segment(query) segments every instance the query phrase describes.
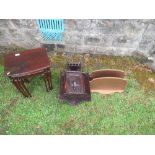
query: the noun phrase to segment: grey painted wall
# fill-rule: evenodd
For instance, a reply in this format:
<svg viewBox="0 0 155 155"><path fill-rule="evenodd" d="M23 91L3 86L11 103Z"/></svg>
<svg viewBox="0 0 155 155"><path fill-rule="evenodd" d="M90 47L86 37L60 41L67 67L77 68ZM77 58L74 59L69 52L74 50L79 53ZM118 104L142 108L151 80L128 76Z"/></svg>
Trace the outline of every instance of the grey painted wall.
<svg viewBox="0 0 155 155"><path fill-rule="evenodd" d="M63 44L65 45L63 49L64 52L85 53L95 53L104 54L111 55L109 54L116 55L131 55L137 51L142 53L147 56L151 55L155 53L155 20L139 20L141 19L135 20L113 20L97 19L79 20L70 19L65 21L65 28ZM0 23L0 52L5 52L6 48L16 46L27 48L33 48L41 46L42 42L43 42L37 27L35 20L15 19L6 20L1 18Z"/></svg>

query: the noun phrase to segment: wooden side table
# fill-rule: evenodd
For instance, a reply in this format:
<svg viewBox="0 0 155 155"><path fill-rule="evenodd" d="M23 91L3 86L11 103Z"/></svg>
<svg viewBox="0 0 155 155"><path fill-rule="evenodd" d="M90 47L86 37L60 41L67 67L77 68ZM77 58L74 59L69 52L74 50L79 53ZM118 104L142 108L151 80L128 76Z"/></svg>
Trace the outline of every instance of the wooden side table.
<svg viewBox="0 0 155 155"><path fill-rule="evenodd" d="M44 48L37 48L35 49L27 50L9 54L6 54L4 57L4 74L9 77L16 88L26 97L31 97L31 95L25 85L25 82L29 82L27 78L39 75L41 75L42 76L45 83L46 89L48 91L52 89L51 73L50 68L50 62L48 58L46 49Z"/></svg>

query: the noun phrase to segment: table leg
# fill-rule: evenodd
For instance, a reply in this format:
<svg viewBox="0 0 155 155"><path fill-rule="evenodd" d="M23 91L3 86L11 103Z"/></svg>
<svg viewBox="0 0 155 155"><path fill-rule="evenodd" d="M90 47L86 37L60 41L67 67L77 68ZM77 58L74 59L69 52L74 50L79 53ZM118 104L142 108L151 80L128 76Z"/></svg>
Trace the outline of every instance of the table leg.
<svg viewBox="0 0 155 155"><path fill-rule="evenodd" d="M49 90L52 90L52 80L50 68L49 68L47 72L47 78L48 82Z"/></svg>
<svg viewBox="0 0 155 155"><path fill-rule="evenodd" d="M24 83L24 79L21 79L21 87L23 87L23 88L27 93L29 97L32 97L30 93L26 87Z"/></svg>
<svg viewBox="0 0 155 155"><path fill-rule="evenodd" d="M50 68L48 69L46 69L43 74L43 76L42 74L45 84L47 92L48 91L52 89L51 75L51 73Z"/></svg>
<svg viewBox="0 0 155 155"><path fill-rule="evenodd" d="M20 78L12 78L11 80L15 87L26 97L30 97L31 95L27 89L26 88L24 84L22 79Z"/></svg>
<svg viewBox="0 0 155 155"><path fill-rule="evenodd" d="M17 89L19 91L26 97L29 97L27 95L23 90L20 85L19 80L19 79L14 78L12 79L11 80L11 81Z"/></svg>
<svg viewBox="0 0 155 155"><path fill-rule="evenodd" d="M49 91L48 88L47 77L46 73L43 73L42 75L45 85L47 93Z"/></svg>

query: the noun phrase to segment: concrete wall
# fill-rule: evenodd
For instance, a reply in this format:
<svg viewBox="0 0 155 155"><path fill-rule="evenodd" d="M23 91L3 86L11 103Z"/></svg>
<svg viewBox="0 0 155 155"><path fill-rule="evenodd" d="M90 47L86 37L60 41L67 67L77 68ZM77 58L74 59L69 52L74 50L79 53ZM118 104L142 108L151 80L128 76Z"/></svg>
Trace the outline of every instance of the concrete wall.
<svg viewBox="0 0 155 155"><path fill-rule="evenodd" d="M63 42L64 46L60 46L56 49L60 49L65 52L84 53L91 53L119 55L131 55L137 51L146 55L151 55L155 53L155 20L150 20L152 19L146 20L113 20L97 19L79 20L70 19L65 21L65 27L64 38ZM9 20L1 19L0 22L0 52L4 52L8 47L17 46L27 48L33 48L41 46L42 42L42 38L40 34L36 25L36 20L13 19Z"/></svg>

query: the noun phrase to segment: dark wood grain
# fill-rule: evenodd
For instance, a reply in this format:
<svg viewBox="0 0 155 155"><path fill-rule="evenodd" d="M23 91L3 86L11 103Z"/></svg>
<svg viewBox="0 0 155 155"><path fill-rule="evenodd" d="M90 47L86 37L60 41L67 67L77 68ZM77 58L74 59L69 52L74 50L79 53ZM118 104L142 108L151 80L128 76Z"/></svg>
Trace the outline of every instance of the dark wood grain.
<svg viewBox="0 0 155 155"><path fill-rule="evenodd" d="M20 51L15 53L5 54L4 59L4 74L9 77L16 88L26 97L31 97L31 95L24 83L27 82L29 82L28 78L31 77L39 75L43 77L45 84L47 92L48 91L52 89L51 75L50 66L50 62L48 58L46 49L44 48L38 48L34 49L27 50L23 51Z"/></svg>
<svg viewBox="0 0 155 155"><path fill-rule="evenodd" d="M7 76L8 73L10 73L9 75L13 77L19 77L27 75L31 75L36 73L42 71L42 70L50 67L50 62L48 58L47 53L45 48L36 48L38 49L33 49L29 50L21 51L15 53L7 54L4 57L4 64L5 68L4 72ZM19 56L14 56L17 55L20 54Z"/></svg>
<svg viewBox="0 0 155 155"><path fill-rule="evenodd" d="M83 101L90 101L91 99L90 91L89 80L89 75L87 73L83 73L79 71L65 71L60 73L60 84L59 97L61 100L69 102L71 105L75 105Z"/></svg>

